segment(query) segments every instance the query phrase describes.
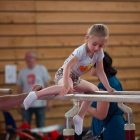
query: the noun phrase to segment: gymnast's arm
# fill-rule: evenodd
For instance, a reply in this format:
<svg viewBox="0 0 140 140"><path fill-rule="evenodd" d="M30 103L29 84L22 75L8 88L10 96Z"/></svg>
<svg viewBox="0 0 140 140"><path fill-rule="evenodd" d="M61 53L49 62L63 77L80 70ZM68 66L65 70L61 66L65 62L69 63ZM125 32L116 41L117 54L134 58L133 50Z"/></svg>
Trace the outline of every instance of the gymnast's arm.
<svg viewBox="0 0 140 140"><path fill-rule="evenodd" d="M68 93L74 92L73 91L73 86L72 88L69 82L70 69L75 66L78 61L78 59L76 55L74 55L65 66L64 68L63 77L63 82L64 84L60 93L61 98L62 97Z"/></svg>
<svg viewBox="0 0 140 140"><path fill-rule="evenodd" d="M91 106L89 107L87 111L88 111L89 114L93 117L97 118L99 120L104 120L107 116L110 104L109 102L97 102L97 108L95 108ZM100 91L104 91L105 90L99 89Z"/></svg>
<svg viewBox="0 0 140 140"><path fill-rule="evenodd" d="M99 61L97 61L96 66L96 72L97 76L102 83L109 93L110 95L112 91L116 91L114 88L110 87L110 86L107 79L106 75L104 71L103 64L103 60Z"/></svg>

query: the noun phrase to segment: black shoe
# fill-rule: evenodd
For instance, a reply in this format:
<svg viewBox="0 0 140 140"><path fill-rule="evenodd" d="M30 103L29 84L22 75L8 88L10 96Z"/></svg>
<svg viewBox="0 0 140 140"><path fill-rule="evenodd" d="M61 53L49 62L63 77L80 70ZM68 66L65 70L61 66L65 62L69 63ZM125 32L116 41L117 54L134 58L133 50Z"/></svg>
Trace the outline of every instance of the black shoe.
<svg viewBox="0 0 140 140"><path fill-rule="evenodd" d="M92 130L89 130L86 134L86 135L82 137L82 140L94 140L93 134Z"/></svg>

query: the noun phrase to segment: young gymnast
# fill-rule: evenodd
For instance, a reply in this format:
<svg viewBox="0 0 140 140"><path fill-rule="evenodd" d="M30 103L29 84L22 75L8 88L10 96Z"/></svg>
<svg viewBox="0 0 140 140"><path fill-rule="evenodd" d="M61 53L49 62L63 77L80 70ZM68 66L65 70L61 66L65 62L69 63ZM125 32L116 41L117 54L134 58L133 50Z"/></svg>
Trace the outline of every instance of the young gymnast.
<svg viewBox="0 0 140 140"><path fill-rule="evenodd" d="M61 97L63 97L67 94L69 94L73 92L73 91L78 92L98 91L98 88L90 82L80 79L80 76L85 74L89 71L91 70L91 76L92 74L92 69L94 64L96 63L97 76L103 84L106 89L110 93L116 89L111 88L107 80L107 78L104 72L103 65L103 61L104 53L102 48L107 44L107 42L109 34L108 30L106 26L102 24L96 24L91 27L88 30L87 34L85 38L86 39L86 43L82 45L73 51L71 55L66 59L62 67L58 69L54 78L56 85L43 89L39 91L33 91L28 94L23 103L25 107L26 111L34 101L39 98L43 96L53 95L60 94ZM88 108L91 104L92 102L83 101L80 109L78 113L73 119L75 126L75 131L78 136L82 133L83 123L83 119Z"/></svg>

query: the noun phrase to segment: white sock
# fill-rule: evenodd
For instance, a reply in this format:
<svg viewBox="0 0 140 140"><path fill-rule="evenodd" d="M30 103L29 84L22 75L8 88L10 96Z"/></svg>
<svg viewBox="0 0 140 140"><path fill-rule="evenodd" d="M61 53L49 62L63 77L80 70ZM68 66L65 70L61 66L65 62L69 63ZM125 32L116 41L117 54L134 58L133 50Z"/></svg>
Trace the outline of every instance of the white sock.
<svg viewBox="0 0 140 140"><path fill-rule="evenodd" d="M31 92L30 92L26 98L25 98L23 103L26 111L30 106L37 98L37 97L34 91L33 91Z"/></svg>
<svg viewBox="0 0 140 140"><path fill-rule="evenodd" d="M82 133L83 127L83 120L79 115L75 115L73 118L73 119L75 126L75 132L78 136L79 135Z"/></svg>

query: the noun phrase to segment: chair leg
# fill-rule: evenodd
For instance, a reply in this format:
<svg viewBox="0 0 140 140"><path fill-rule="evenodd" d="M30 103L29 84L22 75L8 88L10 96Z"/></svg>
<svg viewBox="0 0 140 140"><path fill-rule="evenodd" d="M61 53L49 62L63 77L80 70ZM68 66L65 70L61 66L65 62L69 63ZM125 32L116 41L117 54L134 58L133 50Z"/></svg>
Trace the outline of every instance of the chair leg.
<svg viewBox="0 0 140 140"><path fill-rule="evenodd" d="M18 139L20 138L18 134L16 137L16 140L20 140Z"/></svg>
<svg viewBox="0 0 140 140"><path fill-rule="evenodd" d="M7 133L6 138L5 140L8 140L10 136L10 133Z"/></svg>

